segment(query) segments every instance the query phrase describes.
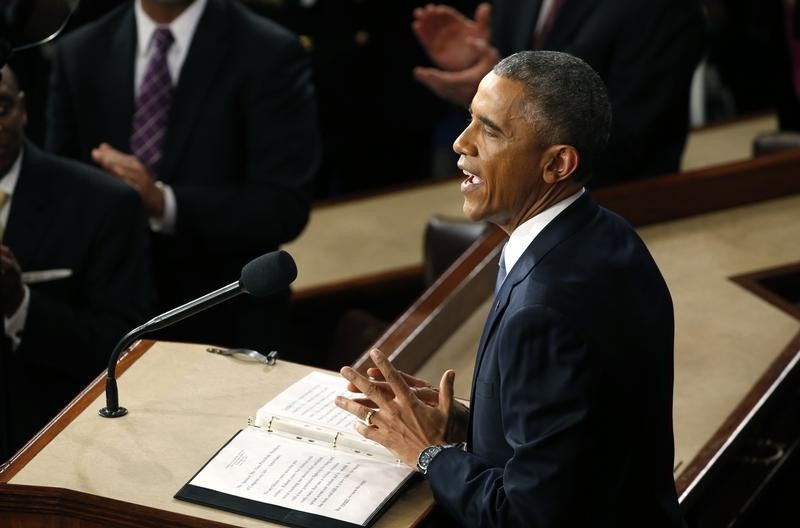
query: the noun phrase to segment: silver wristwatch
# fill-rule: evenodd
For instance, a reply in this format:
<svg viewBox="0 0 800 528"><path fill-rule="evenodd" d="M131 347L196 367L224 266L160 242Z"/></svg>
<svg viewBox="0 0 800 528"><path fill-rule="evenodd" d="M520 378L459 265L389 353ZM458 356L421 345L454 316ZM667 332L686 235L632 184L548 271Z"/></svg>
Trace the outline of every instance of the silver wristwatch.
<svg viewBox="0 0 800 528"><path fill-rule="evenodd" d="M429 466L434 457L439 454L442 450L450 448L463 446L463 442L454 444L433 445L425 448L419 454L417 462L417 469L424 475L426 475Z"/></svg>

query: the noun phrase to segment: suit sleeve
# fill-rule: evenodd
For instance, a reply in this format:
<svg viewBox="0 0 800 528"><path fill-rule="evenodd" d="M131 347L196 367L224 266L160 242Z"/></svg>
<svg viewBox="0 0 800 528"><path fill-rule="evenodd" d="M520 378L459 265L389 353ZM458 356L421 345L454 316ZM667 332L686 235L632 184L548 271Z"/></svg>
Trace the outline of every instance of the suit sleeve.
<svg viewBox="0 0 800 528"><path fill-rule="evenodd" d="M270 51L278 57L271 67L265 68L247 82L238 108L232 110L243 113L245 167L241 186L221 188L210 193L207 186L187 184L173 184L177 204L176 234L199 240L209 247L248 251L255 247L272 247L293 239L302 231L308 219L311 188L320 164L321 150L309 59L305 51L294 38Z"/></svg>
<svg viewBox="0 0 800 528"><path fill-rule="evenodd" d="M590 430L592 391L587 355L588 346L580 334L558 313L538 305L522 309L507 317L499 331L499 403L506 442L514 452L504 467L497 467L473 453L447 449L434 459L428 471L428 477L436 500L448 513L465 526L526 526L531 528L574 525L580 499L587 491L581 474L590 455Z"/></svg>
<svg viewBox="0 0 800 528"><path fill-rule="evenodd" d="M692 77L705 47L705 23L701 12L695 1L677 2L671 0L658 2L629 2L630 6L615 37L620 41L614 44L612 56L608 57L604 77L613 112L611 138L602 170L604 186L615 181L643 177L637 171L646 165L661 173L679 170L674 164L680 157L685 143L677 138L685 138L688 130L689 94ZM657 153L651 152L652 148L663 150Z"/></svg>
<svg viewBox="0 0 800 528"><path fill-rule="evenodd" d="M21 355L28 349L37 351L36 357L26 357L25 361L53 368L65 369L81 376L90 373L97 374L104 368L114 345L122 336L149 316L153 292L150 285L145 252L145 218L138 194L131 189L121 188L120 192L93 197L97 200L109 200L103 220L98 224L84 261L85 268L73 270L80 285L80 299L69 302L31 288L31 302L20 349Z"/></svg>

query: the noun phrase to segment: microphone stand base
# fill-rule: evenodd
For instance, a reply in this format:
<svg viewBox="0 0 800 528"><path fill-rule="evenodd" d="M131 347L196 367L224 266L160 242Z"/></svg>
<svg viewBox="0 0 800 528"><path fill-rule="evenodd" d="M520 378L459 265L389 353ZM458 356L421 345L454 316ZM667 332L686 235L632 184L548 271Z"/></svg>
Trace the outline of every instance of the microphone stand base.
<svg viewBox="0 0 800 528"><path fill-rule="evenodd" d="M103 417L110 418L115 418L125 416L128 412L127 408L122 407L118 407L113 410L109 410L108 407L104 407L99 410L99 415Z"/></svg>

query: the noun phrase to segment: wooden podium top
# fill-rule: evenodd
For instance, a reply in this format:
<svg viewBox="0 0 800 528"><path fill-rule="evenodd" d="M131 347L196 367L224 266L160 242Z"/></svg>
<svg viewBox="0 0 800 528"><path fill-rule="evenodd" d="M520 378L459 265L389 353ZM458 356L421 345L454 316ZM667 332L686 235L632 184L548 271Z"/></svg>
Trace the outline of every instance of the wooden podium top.
<svg viewBox="0 0 800 528"><path fill-rule="evenodd" d="M23 511L41 511L52 505L54 496L61 501L62 511L55 511L56 518L74 516L96 522L98 526L209 526L252 527L277 526L271 523L177 500L172 497L247 421L265 403L289 385L315 369L279 359L275 366L246 362L234 358L207 353L202 345L144 342L122 360L129 367L118 378L120 405L129 409L129 415L111 420L100 416L97 411L105 405L104 378L100 379L67 409L0 474L0 482L7 482L9 486L0 485L0 519L18 508L6 507L11 500ZM376 523L377 527L413 526L434 501L426 482L421 481L405 492ZM58 488L79 492L67 500ZM7 495L10 491L17 495L16 499ZM47 437L53 438L42 446Z"/></svg>

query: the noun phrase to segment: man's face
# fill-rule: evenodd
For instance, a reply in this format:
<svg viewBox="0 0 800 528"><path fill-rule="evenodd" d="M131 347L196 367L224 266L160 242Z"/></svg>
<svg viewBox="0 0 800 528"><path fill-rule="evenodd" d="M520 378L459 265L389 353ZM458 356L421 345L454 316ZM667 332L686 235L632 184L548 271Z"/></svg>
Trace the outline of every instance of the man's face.
<svg viewBox="0 0 800 528"><path fill-rule="evenodd" d="M19 90L13 77L6 68L2 70L2 79L0 79L0 176L6 174L18 156L23 138L24 127L27 123L27 115L24 102L24 96Z"/></svg>
<svg viewBox="0 0 800 528"><path fill-rule="evenodd" d="M472 120L454 143L453 149L460 155L458 166L467 177L462 183L461 190L464 196L463 212L472 221L488 220L509 232L537 212L537 204L544 187L542 176L544 165L542 158L543 150L533 129L524 116L523 109L524 85L520 82L512 80L489 73L480 84L471 106Z"/></svg>

